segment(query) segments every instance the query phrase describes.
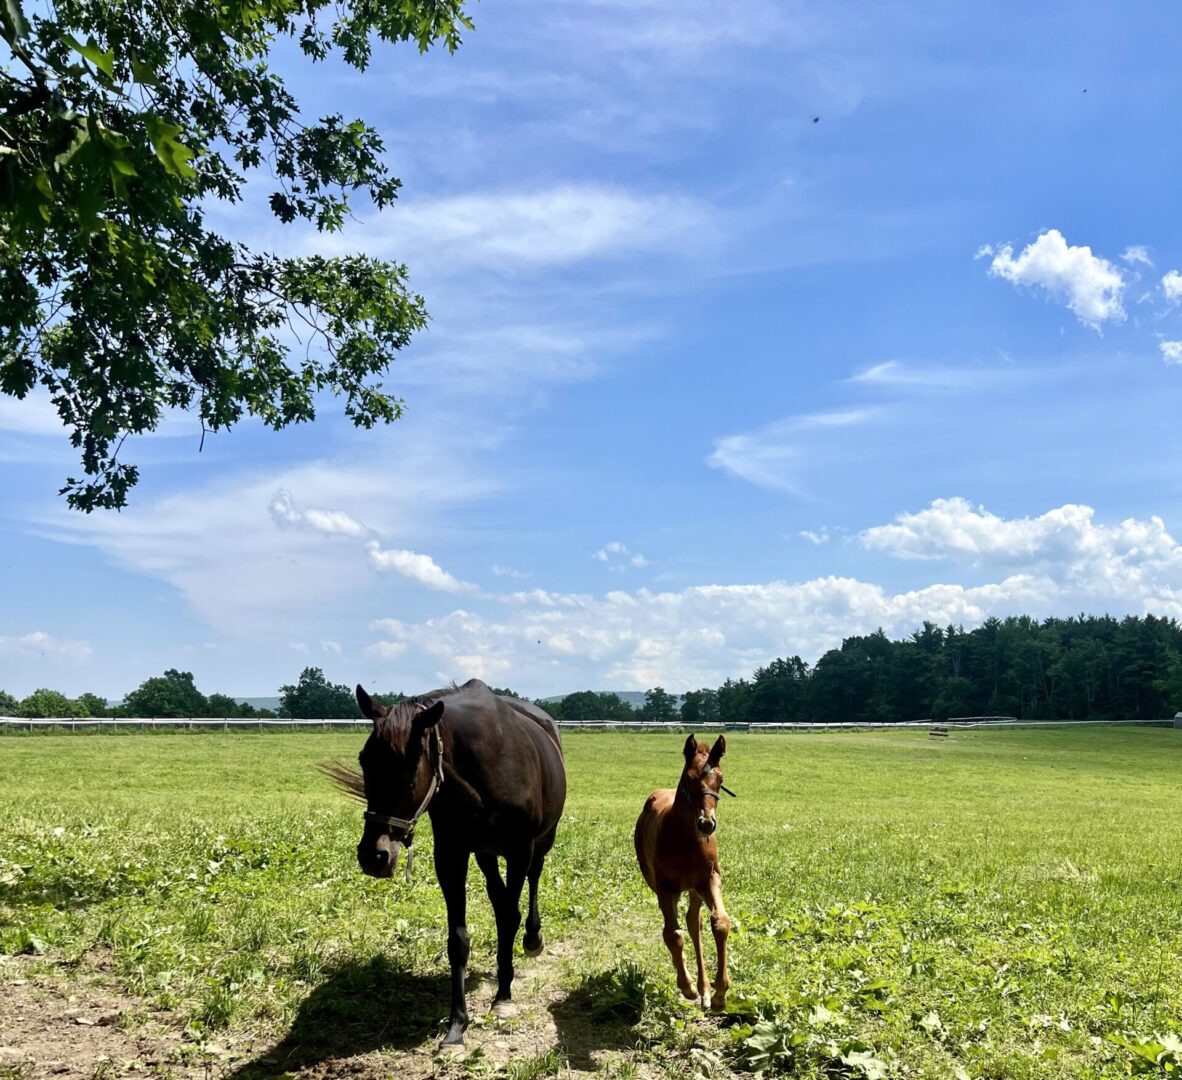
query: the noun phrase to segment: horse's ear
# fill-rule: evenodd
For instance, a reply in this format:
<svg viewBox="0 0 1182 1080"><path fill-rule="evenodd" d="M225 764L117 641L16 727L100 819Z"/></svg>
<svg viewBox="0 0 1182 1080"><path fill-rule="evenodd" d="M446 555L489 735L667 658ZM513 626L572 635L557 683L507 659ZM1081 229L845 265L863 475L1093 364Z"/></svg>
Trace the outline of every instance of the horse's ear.
<svg viewBox="0 0 1182 1080"><path fill-rule="evenodd" d="M420 735L436 725L444 714L445 706L443 700L439 700L416 714L412 722L412 729L415 735Z"/></svg>
<svg viewBox="0 0 1182 1080"><path fill-rule="evenodd" d="M712 766L717 766L725 753L726 746L725 737L720 734L714 744L709 753L708 760L708 764Z"/></svg>
<svg viewBox="0 0 1182 1080"><path fill-rule="evenodd" d="M697 753L697 741L696 736L691 733L687 738L683 751L685 757L688 764L692 763Z"/></svg>
<svg viewBox="0 0 1182 1080"><path fill-rule="evenodd" d="M372 699L359 683L356 687L356 697L359 708L362 714L366 717L376 722L383 716L380 705Z"/></svg>

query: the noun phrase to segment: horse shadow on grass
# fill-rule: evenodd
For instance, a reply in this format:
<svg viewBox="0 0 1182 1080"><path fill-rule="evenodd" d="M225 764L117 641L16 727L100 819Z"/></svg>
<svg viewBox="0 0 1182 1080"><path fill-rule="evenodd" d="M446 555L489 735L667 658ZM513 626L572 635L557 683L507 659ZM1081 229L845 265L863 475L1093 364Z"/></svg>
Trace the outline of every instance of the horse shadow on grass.
<svg viewBox="0 0 1182 1080"><path fill-rule="evenodd" d="M585 977L578 987L548 1006L557 1030L559 1043L572 1068L593 1072L600 1067L593 1054L604 1051L621 1051L635 1048L639 1038L636 1028L644 1011L644 988L629 985L626 976L621 980L621 970L628 970L622 966Z"/></svg>
<svg viewBox="0 0 1182 1080"><path fill-rule="evenodd" d="M378 1050L411 1050L443 1035L450 1006L450 979L446 971L425 975L408 971L377 955L364 964L348 963L331 970L301 1004L285 1038L228 1073L228 1080L259 1080ZM469 990L481 976L469 975Z"/></svg>

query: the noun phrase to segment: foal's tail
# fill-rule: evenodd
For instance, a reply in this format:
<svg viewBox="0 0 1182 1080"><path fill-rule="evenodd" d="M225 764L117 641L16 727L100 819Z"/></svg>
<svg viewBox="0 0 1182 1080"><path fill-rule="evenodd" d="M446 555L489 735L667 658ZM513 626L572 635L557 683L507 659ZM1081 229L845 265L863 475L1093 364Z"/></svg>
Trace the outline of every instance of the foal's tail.
<svg viewBox="0 0 1182 1080"><path fill-rule="evenodd" d="M640 870L646 882L653 891L657 891L652 857L654 844L649 843L651 829L655 829L658 820L654 807L656 796L655 791L647 799L634 827L634 846Z"/></svg>

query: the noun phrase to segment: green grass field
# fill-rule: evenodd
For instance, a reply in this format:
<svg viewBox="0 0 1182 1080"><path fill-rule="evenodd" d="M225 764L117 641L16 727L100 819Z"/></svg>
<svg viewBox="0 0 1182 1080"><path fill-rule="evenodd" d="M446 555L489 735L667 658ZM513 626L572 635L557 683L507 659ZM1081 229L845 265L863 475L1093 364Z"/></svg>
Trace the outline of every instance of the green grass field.
<svg viewBox="0 0 1182 1080"><path fill-rule="evenodd" d="M730 737L725 781L741 796L720 807L724 892L733 921L730 1013L711 1018L677 997L656 907L635 866L630 830L649 790L674 784L681 764L679 736L570 734L566 741L571 796L540 894L549 954L536 962L519 956L516 995L524 1013L506 1026L479 1021L470 1058L431 1069L474 1075L507 1074L519 1080L573 1068L617 1077L770 1071L805 1077L1106 1077L1179 1074L1182 1065L1182 833L1182 731L1156 729L961 732L944 741L913 733ZM433 1051L446 1011L443 905L429 864L429 829L421 832L415 882L367 880L354 863L361 814L312 769L317 761L356 755L361 736L329 734L198 734L0 738L0 950L23 969L67 980L98 969L130 1000L184 1032L180 1061L218 1045L217 1075L409 1075L398 1063ZM469 883L474 974L494 968L492 916L474 865ZM474 1017L487 1007L491 988L469 995Z"/></svg>

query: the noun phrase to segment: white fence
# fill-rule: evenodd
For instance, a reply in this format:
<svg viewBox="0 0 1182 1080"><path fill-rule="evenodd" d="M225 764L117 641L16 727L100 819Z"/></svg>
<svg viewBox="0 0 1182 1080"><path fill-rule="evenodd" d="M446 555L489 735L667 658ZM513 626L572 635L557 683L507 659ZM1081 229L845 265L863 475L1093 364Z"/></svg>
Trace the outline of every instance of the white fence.
<svg viewBox="0 0 1182 1080"><path fill-rule="evenodd" d="M560 720L557 725L564 730L648 732L733 731L792 733L847 731L875 731L942 728L951 729L1086 726L1180 726L1175 719L1092 721L1025 721L1010 717L961 717L944 721L924 720L875 723L779 723L699 724L680 722L653 723L636 721L581 722ZM370 728L370 721L363 719L251 719L199 717L183 718L38 718L0 717L0 731L51 729L80 733L107 730L248 730L261 731L273 729L326 731L333 729L360 730Z"/></svg>

